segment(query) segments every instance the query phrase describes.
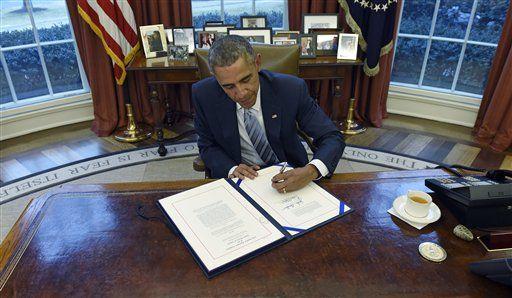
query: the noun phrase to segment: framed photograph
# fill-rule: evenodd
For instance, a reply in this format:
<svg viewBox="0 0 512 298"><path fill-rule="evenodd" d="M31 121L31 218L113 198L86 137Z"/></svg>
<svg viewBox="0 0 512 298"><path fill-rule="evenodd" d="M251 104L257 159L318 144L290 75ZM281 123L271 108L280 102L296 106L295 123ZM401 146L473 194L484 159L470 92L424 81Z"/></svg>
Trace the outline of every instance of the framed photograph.
<svg viewBox="0 0 512 298"><path fill-rule="evenodd" d="M279 39L277 40L273 39L273 44L276 45L293 45L297 44L297 40L295 39Z"/></svg>
<svg viewBox="0 0 512 298"><path fill-rule="evenodd" d="M241 24L242 28L266 28L267 21L266 16L262 15L258 15L254 16L240 16Z"/></svg>
<svg viewBox="0 0 512 298"><path fill-rule="evenodd" d="M169 45L168 50L168 58L171 60L187 60L189 55L189 52L188 45Z"/></svg>
<svg viewBox="0 0 512 298"><path fill-rule="evenodd" d="M289 36L282 36L274 35L272 38L272 43L275 44L284 44L289 43L286 41L295 40L296 42L296 39L288 37Z"/></svg>
<svg viewBox="0 0 512 298"><path fill-rule="evenodd" d="M260 28L256 29L250 28L238 28L234 29L228 29L228 35L239 35L245 37L249 42L254 43L259 43L272 44L272 29L270 28Z"/></svg>
<svg viewBox="0 0 512 298"><path fill-rule="evenodd" d="M316 55L319 56L336 56L337 54L339 33L317 33L319 34L315 34L316 38Z"/></svg>
<svg viewBox="0 0 512 298"><path fill-rule="evenodd" d="M173 30L171 29L164 29L166 36L168 45L169 44L173 44Z"/></svg>
<svg viewBox="0 0 512 298"><path fill-rule="evenodd" d="M163 24L156 25L140 26L141 39L143 44L144 52L146 58L150 58L159 57L163 55L167 54L167 40L163 25Z"/></svg>
<svg viewBox="0 0 512 298"><path fill-rule="evenodd" d="M357 60L358 40L358 34L339 33L339 36L338 41L339 39L337 54L337 59Z"/></svg>
<svg viewBox="0 0 512 298"><path fill-rule="evenodd" d="M198 48L209 49L213 44L217 36L217 32L213 31L195 31L197 32L198 44Z"/></svg>
<svg viewBox="0 0 512 298"><path fill-rule="evenodd" d="M228 29L232 28L236 28L234 24L223 24L221 25L206 25L203 27L203 31L215 31L215 32L227 34L228 33Z"/></svg>
<svg viewBox="0 0 512 298"><path fill-rule="evenodd" d="M297 39L300 33L299 31L278 30L277 30L274 33L274 37L284 38L289 39Z"/></svg>
<svg viewBox="0 0 512 298"><path fill-rule="evenodd" d="M300 58L315 58L316 56L316 42L315 35L311 34L302 34L304 35L299 35L298 40L300 51Z"/></svg>
<svg viewBox="0 0 512 298"><path fill-rule="evenodd" d="M338 14L330 14L324 13L326 14L303 14L303 33L306 34L310 33L309 30L311 28L334 28L334 29L338 28Z"/></svg>
<svg viewBox="0 0 512 298"><path fill-rule="evenodd" d="M296 34L300 34L300 31L281 30L274 30L274 35L287 35Z"/></svg>
<svg viewBox="0 0 512 298"><path fill-rule="evenodd" d="M308 34L313 34L328 33L337 34L342 33L342 30L337 28L310 28Z"/></svg>
<svg viewBox="0 0 512 298"><path fill-rule="evenodd" d="M222 25L225 23L221 20L217 21L206 21L204 24L204 26L213 25Z"/></svg>
<svg viewBox="0 0 512 298"><path fill-rule="evenodd" d="M193 54L195 47L195 31L193 27L179 27L177 28L173 28L173 37L174 45L187 45L189 54Z"/></svg>

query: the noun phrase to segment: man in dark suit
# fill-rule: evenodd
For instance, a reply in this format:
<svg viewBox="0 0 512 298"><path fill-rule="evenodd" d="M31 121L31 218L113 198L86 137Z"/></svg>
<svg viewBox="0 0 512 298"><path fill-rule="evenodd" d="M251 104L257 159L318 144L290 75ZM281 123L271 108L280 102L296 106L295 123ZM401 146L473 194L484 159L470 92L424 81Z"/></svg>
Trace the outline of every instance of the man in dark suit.
<svg viewBox="0 0 512 298"><path fill-rule="evenodd" d="M313 180L332 174L342 154L345 145L341 134L332 122L309 95L305 82L297 77L260 70L261 60L260 54L255 54L249 42L241 36L229 35L215 41L209 52L209 66L214 76L195 83L192 87L192 96L196 114L195 119L195 127L199 137L198 144L201 157L214 178L226 177L253 178L257 176L257 170L262 167L285 161L295 168L277 175L273 178L272 186L280 192L292 191L301 188ZM317 148L312 160L308 162L307 154L297 134L297 125L312 138Z"/></svg>

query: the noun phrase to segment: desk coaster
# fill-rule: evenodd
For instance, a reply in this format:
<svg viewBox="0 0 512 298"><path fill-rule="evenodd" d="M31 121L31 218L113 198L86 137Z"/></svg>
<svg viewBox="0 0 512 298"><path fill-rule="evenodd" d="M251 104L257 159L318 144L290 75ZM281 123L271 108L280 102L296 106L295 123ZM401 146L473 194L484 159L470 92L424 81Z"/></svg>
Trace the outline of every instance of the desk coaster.
<svg viewBox="0 0 512 298"><path fill-rule="evenodd" d="M428 225L428 223L426 224L412 222L408 220L403 218L395 211L393 207L392 206L387 212L396 217L419 230Z"/></svg>
<svg viewBox="0 0 512 298"><path fill-rule="evenodd" d="M418 249L421 256L430 261L435 262L441 262L445 260L447 256L447 254L445 250L439 245L435 243L429 242L424 242L419 245Z"/></svg>

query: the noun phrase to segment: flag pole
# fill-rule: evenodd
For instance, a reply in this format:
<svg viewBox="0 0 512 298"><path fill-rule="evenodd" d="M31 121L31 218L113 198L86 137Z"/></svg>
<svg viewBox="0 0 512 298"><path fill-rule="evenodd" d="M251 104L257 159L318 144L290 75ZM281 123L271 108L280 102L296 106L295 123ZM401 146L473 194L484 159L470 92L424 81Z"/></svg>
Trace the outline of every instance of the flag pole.
<svg viewBox="0 0 512 298"><path fill-rule="evenodd" d="M114 138L118 141L131 143L135 142L139 142L148 138L151 137L153 129L148 125L142 123L136 124L135 120L132 107L127 84L123 84L122 86L127 117L128 122L126 126L118 128L114 134ZM125 82L127 81L128 73L126 75Z"/></svg>
<svg viewBox="0 0 512 298"><path fill-rule="evenodd" d="M340 131L342 134L351 135L359 134L365 132L367 128L362 125L355 120L354 119L355 95L355 88L357 71L357 66L353 65L352 68L351 94L349 102L349 108L347 114L346 120L340 123Z"/></svg>

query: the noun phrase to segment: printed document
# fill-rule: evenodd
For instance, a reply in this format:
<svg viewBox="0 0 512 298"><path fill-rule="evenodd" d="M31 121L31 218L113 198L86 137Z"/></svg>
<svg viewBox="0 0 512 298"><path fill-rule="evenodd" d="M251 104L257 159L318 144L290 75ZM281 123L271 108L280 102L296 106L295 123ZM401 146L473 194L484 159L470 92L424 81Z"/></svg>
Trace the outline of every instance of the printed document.
<svg viewBox="0 0 512 298"><path fill-rule="evenodd" d="M285 237L283 233L279 230L234 188L224 178L214 182L159 200L160 205L167 213L188 243L204 264L206 268L210 271L238 258Z"/></svg>
<svg viewBox="0 0 512 298"><path fill-rule="evenodd" d="M311 182L303 188L295 191L284 193L280 193L271 186L273 177L279 173L280 166L272 166L258 171L258 176L253 180L246 178L238 186L282 226L286 229L293 235L299 230L306 230L340 214L340 208L344 208L341 213L351 210L348 206L340 205L340 201L315 183Z"/></svg>

